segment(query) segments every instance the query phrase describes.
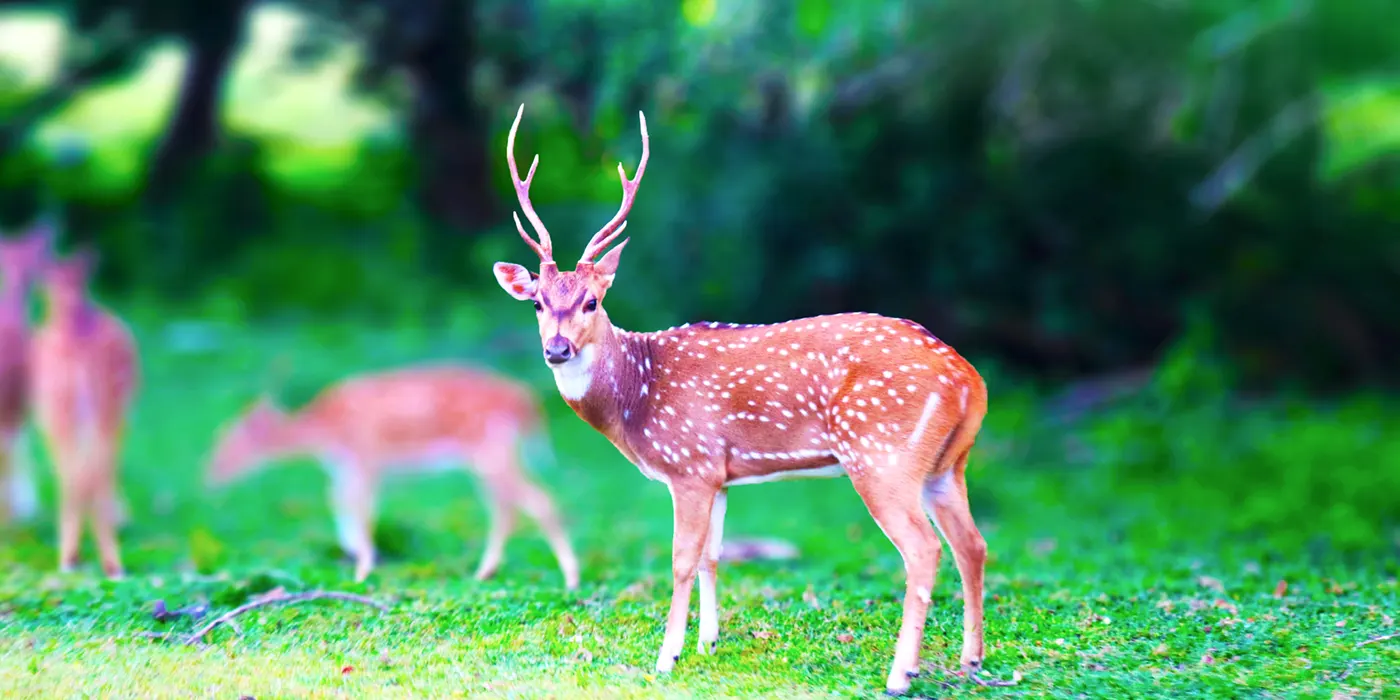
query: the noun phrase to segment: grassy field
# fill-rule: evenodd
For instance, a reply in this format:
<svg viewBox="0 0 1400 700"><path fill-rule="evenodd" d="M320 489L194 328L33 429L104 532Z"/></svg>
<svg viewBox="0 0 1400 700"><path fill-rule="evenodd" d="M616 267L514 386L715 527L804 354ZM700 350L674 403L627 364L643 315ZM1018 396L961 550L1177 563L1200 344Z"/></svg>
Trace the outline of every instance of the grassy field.
<svg viewBox="0 0 1400 700"><path fill-rule="evenodd" d="M0 694L6 697L648 697L874 697L881 693L898 621L901 562L845 481L786 482L737 488L731 491L727 535L784 538L801 548L800 560L721 566L721 637L717 656L696 655L694 611L685 654L669 678L651 673L669 590L670 505L664 487L648 481L549 394L557 463L536 470L565 510L583 565L583 586L565 594L553 560L532 526L511 541L502 573L486 584L472 580L486 521L470 477L443 472L393 482L386 493L379 537L386 561L364 585L356 585L336 546L321 473L308 463L289 464L212 494L201 487L201 460L217 425L252 396L270 357L289 350L307 385L367 367L455 355L494 363L549 390L528 333L514 340L481 333L332 327L256 331L141 324L146 381L125 459L124 481L134 516L122 535L129 576L121 582L102 581L91 558L78 574L54 573L51 477L44 470L42 520L5 528L0 548ZM1400 410L1362 398L1333 407L1229 407L1154 388L1148 400L1070 425L993 382L993 408L970 470L973 507L988 541L987 676L1016 683L1006 687L973 686L950 674L961 641L959 582L950 557L944 557L915 694L1130 696L1400 696L1400 638L1378 639L1396 633ZM391 604L389 613L337 602L270 608L240 617L241 631L217 630L203 649L145 637L144 632L190 632L190 619L161 623L151 615L157 600L172 609L206 600L217 613L278 585L290 591L325 588L361 593Z"/></svg>

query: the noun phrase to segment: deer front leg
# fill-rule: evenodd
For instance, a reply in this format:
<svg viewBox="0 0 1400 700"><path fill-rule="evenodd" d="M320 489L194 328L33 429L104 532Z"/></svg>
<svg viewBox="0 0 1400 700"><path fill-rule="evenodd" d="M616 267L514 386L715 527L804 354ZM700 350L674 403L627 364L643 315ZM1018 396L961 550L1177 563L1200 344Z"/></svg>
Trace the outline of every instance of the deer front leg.
<svg viewBox="0 0 1400 700"><path fill-rule="evenodd" d="M78 563L83 518L89 498L90 481L79 460L81 455L63 441L55 439L50 442L52 457L58 481L58 503L57 524L58 546L58 564L60 572L72 572Z"/></svg>
<svg viewBox="0 0 1400 700"><path fill-rule="evenodd" d="M332 467L332 503L335 516L338 537L342 547L355 558L355 581L360 582L366 579L374 565L375 551L372 537L374 486L362 464L348 463Z"/></svg>
<svg viewBox="0 0 1400 700"><path fill-rule="evenodd" d="M78 563L79 549L84 507L86 501L85 486L80 477L65 475L60 478L59 510L58 517L58 548L59 570L66 573L75 570Z"/></svg>
<svg viewBox="0 0 1400 700"><path fill-rule="evenodd" d="M698 642L698 651L702 654L713 654L716 650L718 634L717 583L717 568L722 545L723 531L727 500L727 490L721 490L715 497L711 511L709 528L699 573L699 588L700 608Z"/></svg>
<svg viewBox="0 0 1400 700"><path fill-rule="evenodd" d="M489 524L482 556L474 575L477 580L484 581L493 577L499 568L503 558L505 544L517 525L517 509L511 485L500 477L486 480L482 488L486 495Z"/></svg>
<svg viewBox="0 0 1400 700"><path fill-rule="evenodd" d="M900 630L894 646L895 651L886 686L887 695L902 695L910 689L910 678L918 673L920 648L922 644L940 544L935 530L921 507L918 489L888 478L882 479L879 475L867 473L852 477L853 484L877 523L901 555L906 569L906 586Z"/></svg>
<svg viewBox="0 0 1400 700"><path fill-rule="evenodd" d="M77 466L76 481L82 484L82 512L88 519L96 544L102 570L107 577L113 579L123 578L125 574L121 559L119 542L116 533L118 509L117 468L117 450L114 439L109 436L104 436L86 450Z"/></svg>
<svg viewBox="0 0 1400 700"><path fill-rule="evenodd" d="M690 599L695 577L704 551L711 518L712 507L719 489L711 485L693 481L672 483L670 487L673 503L674 523L673 546L673 592L663 640L655 667L658 673L669 673L678 659L684 644Z"/></svg>

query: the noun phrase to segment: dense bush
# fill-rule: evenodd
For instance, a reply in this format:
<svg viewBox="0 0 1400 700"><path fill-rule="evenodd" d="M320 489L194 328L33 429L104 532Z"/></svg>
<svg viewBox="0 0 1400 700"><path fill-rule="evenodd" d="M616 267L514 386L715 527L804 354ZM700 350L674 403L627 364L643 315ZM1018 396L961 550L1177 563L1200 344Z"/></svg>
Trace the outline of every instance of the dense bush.
<svg viewBox="0 0 1400 700"><path fill-rule="evenodd" d="M472 113L490 139L484 176L461 179L463 192L484 187L498 204L482 224L460 227L424 212L424 143L379 135L333 159L276 160L288 144L246 133L227 138L186 177L176 203L146 208L140 167L114 178L111 147L56 155L31 144L6 156L0 169L0 209L10 224L25 218L52 192L62 199L71 237L101 242L106 290L198 300L257 316L295 308L323 315L353 310L430 316L479 294L498 294L485 268L496 258L527 259L506 214L514 205L500 154L516 104L529 102L517 149L520 160L542 153L534 196L565 261L617 207L616 159L633 169L639 148L635 109L650 115L653 157L628 232L636 237L610 308L621 323L644 328L707 317L759 322L808 313L866 309L915 318L966 350L1053 378L1150 364L1197 319L1217 332L1216 346L1245 380L1299 379L1326 387L1397 378L1386 349L1400 341L1400 191L1396 159L1382 151L1333 162L1358 137L1341 129L1348 91L1370 84L1396 59L1393 23L1375 22L1384 3L1173 6L1139 3L917 3L838 7L794 1L758 10L703 3L640 12L632 3L582 4L558 0L533 7L482 35L459 74L476 76ZM310 10L364 33L367 46L388 30L308 2ZM404 97L381 80L374 96L417 116L422 97ZM149 144L121 144L122 157L142 162ZM484 18L505 12L488 1L472 11Z"/></svg>

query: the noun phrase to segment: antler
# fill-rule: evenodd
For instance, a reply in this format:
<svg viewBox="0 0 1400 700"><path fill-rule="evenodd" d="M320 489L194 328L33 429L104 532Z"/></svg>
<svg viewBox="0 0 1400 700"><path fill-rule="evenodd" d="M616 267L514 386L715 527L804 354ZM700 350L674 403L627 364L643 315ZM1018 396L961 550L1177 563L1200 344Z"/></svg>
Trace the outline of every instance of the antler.
<svg viewBox="0 0 1400 700"><path fill-rule="evenodd" d="M638 185L643 176L649 155L649 139L644 114L639 111L640 127L642 139L642 154L634 178L628 179L622 164L618 163L618 170L623 188L623 199L617 214L601 229L593 236L578 264L591 264L594 258L604 251L625 229L626 220L634 201Z"/></svg>
<svg viewBox="0 0 1400 700"><path fill-rule="evenodd" d="M509 134L507 148L507 160L518 200L525 215L539 236L538 243L527 233L520 220L518 214L512 213L519 234L538 255L542 263L553 263L552 252L552 243L548 233L530 201L529 190L539 159L537 154L525 179L521 181L514 155L514 146L516 134L523 114L524 105L522 102Z"/></svg>

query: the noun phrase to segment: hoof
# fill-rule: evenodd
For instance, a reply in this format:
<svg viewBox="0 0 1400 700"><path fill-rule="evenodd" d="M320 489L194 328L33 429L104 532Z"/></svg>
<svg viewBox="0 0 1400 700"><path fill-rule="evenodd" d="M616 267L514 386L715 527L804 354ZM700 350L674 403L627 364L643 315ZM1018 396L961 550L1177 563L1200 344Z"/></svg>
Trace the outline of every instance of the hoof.
<svg viewBox="0 0 1400 700"><path fill-rule="evenodd" d="M965 661L961 663L961 670L963 674L969 677L974 676L982 670L982 661L978 660L971 661Z"/></svg>
<svg viewBox="0 0 1400 700"><path fill-rule="evenodd" d="M909 691L911 685L907 674L903 673L899 673L891 676L887 683L885 694L889 696L901 696L905 694Z"/></svg>
<svg viewBox="0 0 1400 700"><path fill-rule="evenodd" d="M126 576L123 568L119 567L104 567L104 573L107 578L112 581L117 581L124 580Z"/></svg>
<svg viewBox="0 0 1400 700"><path fill-rule="evenodd" d="M673 670L675 663L679 660L679 655L674 655L672 656L663 656L658 659L655 669L658 674L668 674Z"/></svg>

